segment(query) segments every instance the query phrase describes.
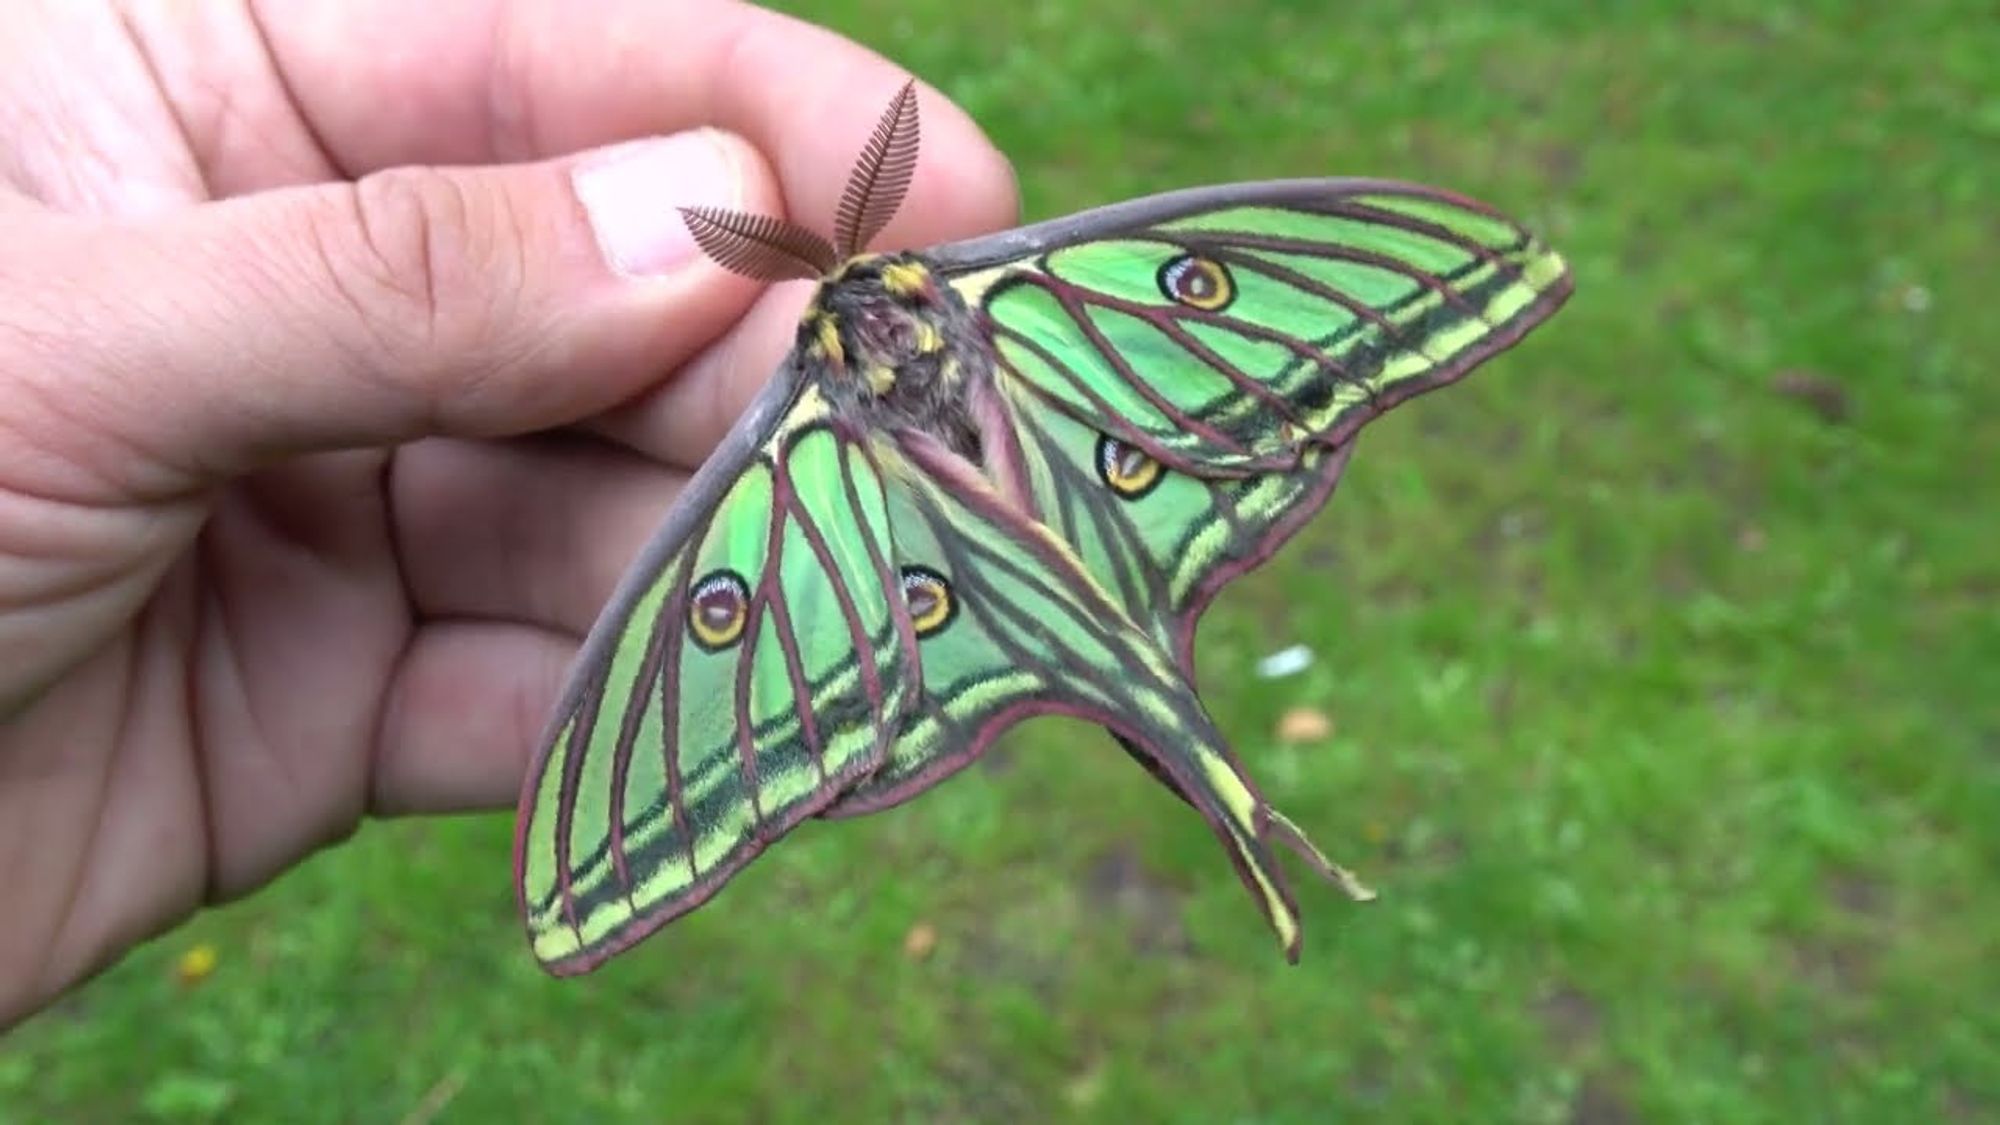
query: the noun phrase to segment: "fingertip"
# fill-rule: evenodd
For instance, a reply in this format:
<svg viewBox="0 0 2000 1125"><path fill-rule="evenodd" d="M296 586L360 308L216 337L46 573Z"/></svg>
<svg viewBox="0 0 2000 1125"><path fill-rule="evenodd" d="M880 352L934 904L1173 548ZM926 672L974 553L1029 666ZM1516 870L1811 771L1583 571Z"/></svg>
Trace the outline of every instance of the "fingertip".
<svg viewBox="0 0 2000 1125"><path fill-rule="evenodd" d="M778 213L783 210L784 196L778 172L762 151L746 137L736 132L716 126L701 129L722 152L725 158L736 171L739 187L737 209L754 213Z"/></svg>
<svg viewBox="0 0 2000 1125"><path fill-rule="evenodd" d="M696 51L690 71L678 79L699 91L709 119L740 130L770 157L784 190L787 217L815 231L829 228L847 178L879 117L905 83L916 80L921 135L916 175L903 205L874 248L913 248L963 238L1009 225L1019 211L1012 167L968 113L920 75L845 37L795 17L750 5L731 4L716 10L704 51Z"/></svg>
<svg viewBox="0 0 2000 1125"><path fill-rule="evenodd" d="M604 264L612 274L626 278L715 278L715 265L700 249L684 216L689 209L760 212L779 209L781 195L775 174L760 152L743 137L714 127L696 129L615 144L577 157L571 172L572 189L595 236ZM747 293L749 286L733 286Z"/></svg>

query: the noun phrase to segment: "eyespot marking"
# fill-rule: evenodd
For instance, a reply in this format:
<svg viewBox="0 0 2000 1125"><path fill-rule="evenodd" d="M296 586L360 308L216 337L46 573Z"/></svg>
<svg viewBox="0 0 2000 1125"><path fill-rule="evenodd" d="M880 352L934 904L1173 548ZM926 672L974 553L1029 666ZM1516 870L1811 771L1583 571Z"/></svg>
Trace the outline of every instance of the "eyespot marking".
<svg viewBox="0 0 2000 1125"><path fill-rule="evenodd" d="M1232 275L1221 262L1194 254L1182 254L1165 262L1158 271L1157 282L1162 293L1172 301L1203 311L1221 311L1235 299L1236 289Z"/></svg>
<svg viewBox="0 0 2000 1125"><path fill-rule="evenodd" d="M907 566L901 569L903 595L917 636L923 638L934 635L946 627L955 617L958 608L955 594L946 578L934 570L920 566Z"/></svg>
<svg viewBox="0 0 2000 1125"><path fill-rule="evenodd" d="M1102 434L1097 442L1095 461L1100 479L1117 495L1129 501L1142 498L1157 486L1165 474L1164 466L1137 447Z"/></svg>
<svg viewBox="0 0 2000 1125"><path fill-rule="evenodd" d="M693 585L688 601L687 622L689 632L695 643L705 651L714 652L730 647L740 640L747 624L749 593L746 581L731 570L717 570L703 577Z"/></svg>

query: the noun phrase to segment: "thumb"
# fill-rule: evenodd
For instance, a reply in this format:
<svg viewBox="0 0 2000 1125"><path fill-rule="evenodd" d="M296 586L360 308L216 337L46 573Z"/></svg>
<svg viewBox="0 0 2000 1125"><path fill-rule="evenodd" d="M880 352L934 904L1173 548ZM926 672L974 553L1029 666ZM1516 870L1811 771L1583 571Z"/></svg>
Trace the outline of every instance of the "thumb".
<svg viewBox="0 0 2000 1125"><path fill-rule="evenodd" d="M392 169L353 182L277 190L209 204L132 225L45 219L56 233L0 250L0 294L16 288L31 265L34 288L7 319L29 318L26 332L0 333L39 350L24 363L0 355L0 379L48 383L0 401L60 404L54 431L78 431L83 446L62 458L141 493L179 492L289 453L393 444L429 434L501 435L568 423L630 397L691 356L746 308L757 288L704 260L675 209L693 203L773 212L779 195L772 172L750 144L731 134L701 129L526 166Z"/></svg>

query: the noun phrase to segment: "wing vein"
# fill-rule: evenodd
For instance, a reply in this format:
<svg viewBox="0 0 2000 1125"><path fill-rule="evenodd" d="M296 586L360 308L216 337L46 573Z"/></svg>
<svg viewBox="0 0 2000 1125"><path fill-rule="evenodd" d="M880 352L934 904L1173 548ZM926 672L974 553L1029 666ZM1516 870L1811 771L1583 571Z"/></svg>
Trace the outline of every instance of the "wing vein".
<svg viewBox="0 0 2000 1125"><path fill-rule="evenodd" d="M1125 418L1115 410L1066 364L1038 342L1015 329L1002 325L996 328L995 335L1011 339L1035 354L1041 361L1057 372L1083 397L1087 400L1101 417L1121 423L1121 438L1132 441L1157 460L1172 462L1176 460L1159 439L1145 428ZM1032 386L1034 381L1016 371L1003 356L997 361L1009 368L1017 378Z"/></svg>
<svg viewBox="0 0 2000 1125"><path fill-rule="evenodd" d="M659 622L654 622L648 632L647 649L627 694L613 763L612 784L609 803L607 847L621 886L629 892L632 887L624 845L624 820L625 792L633 753L646 709L652 698L650 688L653 677L660 674L660 662L664 643Z"/></svg>
<svg viewBox="0 0 2000 1125"><path fill-rule="evenodd" d="M694 843L694 826L687 812L684 784L680 767L681 729L679 708L682 659L685 648L685 628L682 624L688 587L693 577L697 551L690 545L680 570L671 604L678 608L663 613L660 627L668 631L661 685L663 715L662 762L673 832L664 833L663 838L671 840L677 833L682 842L691 884L701 878Z"/></svg>

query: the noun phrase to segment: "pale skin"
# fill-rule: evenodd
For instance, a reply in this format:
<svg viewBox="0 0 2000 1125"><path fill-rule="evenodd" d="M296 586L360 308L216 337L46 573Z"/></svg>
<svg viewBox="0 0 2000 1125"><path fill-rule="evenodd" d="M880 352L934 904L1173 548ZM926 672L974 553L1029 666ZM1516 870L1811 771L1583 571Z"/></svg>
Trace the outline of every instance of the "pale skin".
<svg viewBox="0 0 2000 1125"><path fill-rule="evenodd" d="M738 3L599 0L583 20L570 0L13 1L0 6L0 859L9 905L0 914L0 1029L205 905L246 893L372 816L508 807L574 651L631 555L787 348L808 285L759 288L703 261L669 220L675 203L710 203L826 227L858 145L905 76L895 65L825 31ZM923 157L908 199L878 246L919 246L1009 225L1017 207L1008 165L966 116L923 87ZM675 136L607 155L602 145Z"/></svg>

